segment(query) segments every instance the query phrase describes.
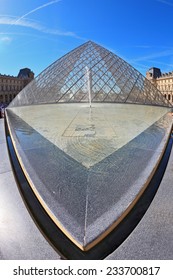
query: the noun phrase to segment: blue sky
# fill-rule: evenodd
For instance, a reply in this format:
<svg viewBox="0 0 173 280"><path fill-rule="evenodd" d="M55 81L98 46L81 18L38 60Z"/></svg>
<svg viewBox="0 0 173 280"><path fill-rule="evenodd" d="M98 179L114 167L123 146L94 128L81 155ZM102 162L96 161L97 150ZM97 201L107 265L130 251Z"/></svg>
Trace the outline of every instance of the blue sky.
<svg viewBox="0 0 173 280"><path fill-rule="evenodd" d="M173 71L173 33L172 29L173 9L173 0L60 0L0 0L0 74L17 75L20 68L29 67L37 75L53 62L74 48L89 40L91 40L107 48L127 61L143 74L151 67L155 66L161 68L162 72Z"/></svg>

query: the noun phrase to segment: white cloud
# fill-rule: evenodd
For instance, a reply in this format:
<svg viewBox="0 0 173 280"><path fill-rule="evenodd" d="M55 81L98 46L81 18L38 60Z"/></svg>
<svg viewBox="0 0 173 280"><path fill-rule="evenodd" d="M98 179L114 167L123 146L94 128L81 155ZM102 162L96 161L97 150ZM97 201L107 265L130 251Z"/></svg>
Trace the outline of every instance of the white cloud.
<svg viewBox="0 0 173 280"><path fill-rule="evenodd" d="M173 6L173 3L163 0L157 0L157 2L160 2L167 5L172 6Z"/></svg>
<svg viewBox="0 0 173 280"><path fill-rule="evenodd" d="M44 26L37 22L32 20L26 19L27 16L32 14L39 10L40 10L56 3L60 2L62 0L54 0L40 6L30 11L19 17L9 16L4 16L0 15L0 25L20 26L31 28L37 30L37 31L49 34L63 36L67 36L76 38L80 39L85 40L85 38L82 38L73 32L69 31L63 31L56 29L51 29Z"/></svg>
<svg viewBox="0 0 173 280"><path fill-rule="evenodd" d="M21 19L25 18L29 15L36 12L37 11L42 9L48 6L56 3L62 1L60 0L55 0L50 2L49 2L38 7L28 12L17 19L16 22L20 21Z"/></svg>
<svg viewBox="0 0 173 280"><path fill-rule="evenodd" d="M23 20L25 19L18 21L17 22L16 17L12 16L0 16L0 24L3 25L14 25L19 26L30 27L34 29L38 29L37 30L41 29L41 25L36 22L35 22L31 20Z"/></svg>
<svg viewBox="0 0 173 280"><path fill-rule="evenodd" d="M132 47L138 48L142 48L147 49L152 47L149 45L136 45Z"/></svg>
<svg viewBox="0 0 173 280"><path fill-rule="evenodd" d="M4 36L0 38L0 41L7 44L10 44L12 40L12 38L8 36Z"/></svg>
<svg viewBox="0 0 173 280"><path fill-rule="evenodd" d="M22 18L22 20L20 17L20 20L16 20L16 17L10 16L0 16L0 25L1 25L20 26L25 27L31 28L40 32L46 33L48 34L64 36L68 36L81 39L84 39L80 37L73 32L69 31L61 31L56 29L52 29L44 27L44 26L37 22L32 20Z"/></svg>
<svg viewBox="0 0 173 280"><path fill-rule="evenodd" d="M173 54L173 49L169 49L164 51L148 54L150 55L148 55L144 56L136 58L137 59L133 59L133 62L142 61L150 60L154 58L159 58L168 56L172 56Z"/></svg>

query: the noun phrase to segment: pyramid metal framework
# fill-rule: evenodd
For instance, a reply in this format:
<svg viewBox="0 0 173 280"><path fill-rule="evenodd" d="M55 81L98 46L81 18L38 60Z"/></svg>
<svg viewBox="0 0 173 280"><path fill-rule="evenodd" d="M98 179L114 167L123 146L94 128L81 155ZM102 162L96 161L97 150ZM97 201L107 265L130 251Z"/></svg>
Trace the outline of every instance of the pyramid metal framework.
<svg viewBox="0 0 173 280"><path fill-rule="evenodd" d="M89 96L88 92L90 92L92 102L104 102L127 103L133 103L166 106L170 106L169 101L167 101L160 91L152 84L140 73L125 61L113 53L90 40L59 59L47 68L20 92L15 99L11 102L10 107L22 106L24 105L66 102L88 102Z"/></svg>

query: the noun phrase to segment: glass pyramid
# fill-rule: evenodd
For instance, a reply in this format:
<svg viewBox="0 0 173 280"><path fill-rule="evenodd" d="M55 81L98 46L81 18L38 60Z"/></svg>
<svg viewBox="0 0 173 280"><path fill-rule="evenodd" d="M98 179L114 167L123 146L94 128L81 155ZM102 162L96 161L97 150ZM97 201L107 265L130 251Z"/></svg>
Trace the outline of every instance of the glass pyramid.
<svg viewBox="0 0 173 280"><path fill-rule="evenodd" d="M165 106L169 106L169 102L164 97L146 78L130 65L122 59L113 53L91 41L88 41L59 59L42 72L39 76L20 92L10 105L11 107L35 104L67 102L88 102L90 91L90 97L93 102L105 102L128 103L148 104Z"/></svg>

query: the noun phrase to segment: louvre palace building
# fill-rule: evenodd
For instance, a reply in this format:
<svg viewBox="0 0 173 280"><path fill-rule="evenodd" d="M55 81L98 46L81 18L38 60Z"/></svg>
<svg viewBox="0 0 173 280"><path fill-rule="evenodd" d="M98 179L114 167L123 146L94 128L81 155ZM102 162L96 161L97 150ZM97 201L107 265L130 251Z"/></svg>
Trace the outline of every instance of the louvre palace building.
<svg viewBox="0 0 173 280"><path fill-rule="evenodd" d="M153 67L149 69L146 74L147 79L148 79L156 86L158 90L160 90L167 100L169 100L170 103L173 104L173 71L166 73L161 73L161 71L159 68Z"/></svg>
<svg viewBox="0 0 173 280"><path fill-rule="evenodd" d="M23 68L25 69L20 69L18 76L13 76L0 74L0 104L6 104L10 103L19 92L34 78L34 73L28 68Z"/></svg>
<svg viewBox="0 0 173 280"><path fill-rule="evenodd" d="M0 104L9 104L15 97L28 83L34 79L34 73L28 68L23 68L25 69L20 69L20 70L17 76L13 76L0 73ZM172 104L173 104L173 71L171 72L166 73L162 73L160 69L155 67L151 67L146 73L146 78L160 91L161 91L165 98Z"/></svg>

